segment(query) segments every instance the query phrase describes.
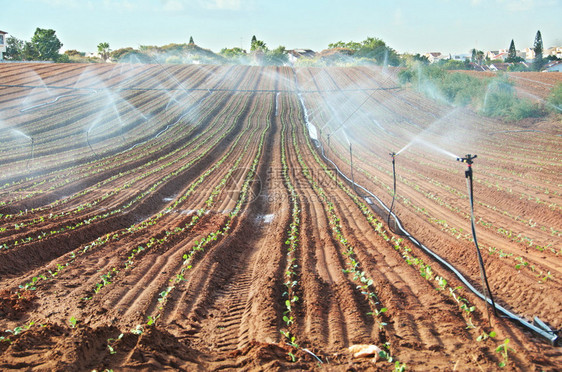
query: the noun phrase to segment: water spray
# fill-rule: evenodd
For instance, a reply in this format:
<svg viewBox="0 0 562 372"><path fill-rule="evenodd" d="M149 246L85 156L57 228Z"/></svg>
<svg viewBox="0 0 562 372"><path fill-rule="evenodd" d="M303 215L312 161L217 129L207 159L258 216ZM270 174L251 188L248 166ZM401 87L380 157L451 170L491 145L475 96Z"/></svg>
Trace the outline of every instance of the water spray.
<svg viewBox="0 0 562 372"><path fill-rule="evenodd" d="M473 201L473 172L472 168L473 160L478 157L475 155L467 154L464 158L457 157L457 161L467 163L467 169L465 172L465 176L467 180L467 185L469 197L471 214L471 224L472 234L476 249L478 258L483 289L485 297L486 307L488 311L488 319L490 323L490 315L488 305L489 302L492 306L492 308L495 316L497 316L496 306L493 297L487 278L481 252L477 240L475 225Z"/></svg>

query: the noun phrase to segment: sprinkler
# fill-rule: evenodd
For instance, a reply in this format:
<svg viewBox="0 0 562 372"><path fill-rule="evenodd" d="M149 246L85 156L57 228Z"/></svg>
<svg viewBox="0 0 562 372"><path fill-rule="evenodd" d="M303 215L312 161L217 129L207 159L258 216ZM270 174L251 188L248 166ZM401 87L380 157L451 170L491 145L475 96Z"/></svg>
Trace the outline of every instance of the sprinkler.
<svg viewBox="0 0 562 372"><path fill-rule="evenodd" d="M34 142L33 137L30 137L31 143L31 156L29 160L28 158L27 166L25 166L29 169L30 162L33 161L34 157Z"/></svg>
<svg viewBox="0 0 562 372"><path fill-rule="evenodd" d="M465 176L467 180L467 184L471 211L471 222L472 234L476 249L478 258L482 282L483 290L485 296L486 304L491 303L494 314L497 317L496 307L490 287L487 278L481 253L477 240L474 218L473 195L473 172L472 168L473 160L478 157L475 155L468 154L462 158L457 158L457 161L467 163L467 169L465 172ZM490 323L490 316L488 306L486 306L488 313L488 319ZM487 297L489 297L489 302Z"/></svg>
<svg viewBox="0 0 562 372"><path fill-rule="evenodd" d="M353 169L353 161L352 150L352 146L350 142L349 146L350 154L350 159L351 177L352 183L355 194L356 192L356 185L354 180Z"/></svg>
<svg viewBox="0 0 562 372"><path fill-rule="evenodd" d="M91 144L89 140L89 136L90 130L88 130L86 134L86 139L89 146L91 150L94 154L97 158L98 157L97 153L94 150L91 145Z"/></svg>
<svg viewBox="0 0 562 372"><path fill-rule="evenodd" d="M389 154L392 158L393 181L393 196L391 204L389 211L387 222L387 224L391 229L390 224L390 218L393 214L392 212L395 201L396 193L396 179L395 162L395 158L398 154L394 152L389 153Z"/></svg>

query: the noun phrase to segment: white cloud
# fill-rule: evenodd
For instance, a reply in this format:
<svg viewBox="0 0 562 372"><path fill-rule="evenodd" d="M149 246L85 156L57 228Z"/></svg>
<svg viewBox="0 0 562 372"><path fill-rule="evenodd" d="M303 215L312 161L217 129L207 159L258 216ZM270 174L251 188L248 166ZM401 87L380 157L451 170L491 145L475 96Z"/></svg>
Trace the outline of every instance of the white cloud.
<svg viewBox="0 0 562 372"><path fill-rule="evenodd" d="M210 9L231 10L239 10L241 7L241 0L208 0L206 1L202 1L202 2L206 8Z"/></svg>
<svg viewBox="0 0 562 372"><path fill-rule="evenodd" d="M404 25L404 19L402 11L400 8L397 8L394 13L394 23L396 26L400 26Z"/></svg>
<svg viewBox="0 0 562 372"><path fill-rule="evenodd" d="M163 10L172 12L185 10L184 9L184 4L185 3L180 0L161 0L161 1L163 5Z"/></svg>
<svg viewBox="0 0 562 372"><path fill-rule="evenodd" d="M504 5L508 11L527 11L533 9L536 5L534 0L498 0L500 4Z"/></svg>
<svg viewBox="0 0 562 372"><path fill-rule="evenodd" d="M496 0L501 6L505 7L506 10L514 12L521 12L528 11L541 8L546 8L559 7L560 5L559 0Z"/></svg>

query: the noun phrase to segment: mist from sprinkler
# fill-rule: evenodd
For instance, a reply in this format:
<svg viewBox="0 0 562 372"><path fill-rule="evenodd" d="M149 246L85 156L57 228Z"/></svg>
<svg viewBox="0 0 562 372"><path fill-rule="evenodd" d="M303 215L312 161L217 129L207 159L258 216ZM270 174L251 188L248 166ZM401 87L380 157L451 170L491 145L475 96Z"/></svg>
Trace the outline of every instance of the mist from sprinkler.
<svg viewBox="0 0 562 372"><path fill-rule="evenodd" d="M34 77L36 81L27 84L35 87L28 93L21 103L21 106L35 106L37 103L46 99L43 93L47 93L47 99L53 96L52 92L39 75L33 69L29 69L24 73L31 73Z"/></svg>
<svg viewBox="0 0 562 372"><path fill-rule="evenodd" d="M433 150L437 152L453 158L457 160L458 156L430 142L424 140L420 138L415 138L415 139L411 141L394 155L398 155L410 147L415 143L420 144Z"/></svg>
<svg viewBox="0 0 562 372"><path fill-rule="evenodd" d="M28 135L17 129L11 129L11 132L28 140L30 140L30 144L31 148L30 158L27 163L27 168L29 168L30 161L33 161L34 155L34 142L33 138L29 135Z"/></svg>

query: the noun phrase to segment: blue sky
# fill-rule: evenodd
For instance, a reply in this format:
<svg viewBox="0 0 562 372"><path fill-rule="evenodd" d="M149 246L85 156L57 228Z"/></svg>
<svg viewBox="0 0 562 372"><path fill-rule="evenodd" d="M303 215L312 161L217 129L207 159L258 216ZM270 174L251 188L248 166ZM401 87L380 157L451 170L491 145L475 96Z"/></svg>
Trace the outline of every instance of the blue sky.
<svg viewBox="0 0 562 372"><path fill-rule="evenodd" d="M251 37L255 35L272 48L282 45L289 49L298 48L325 49L329 43L337 41L361 41L370 36L380 38L399 52L422 53L433 51L452 53L466 53L473 47L486 51L492 49L508 48L512 38L518 50L532 46L537 29L541 31L545 48L552 46L562 46L562 0L297 0L50 0L0 0L0 29L20 39L29 40L37 27L54 29L63 44L63 50L72 49L87 52L95 52L99 42L108 42L112 50L129 46L136 48L140 45L159 45L188 42L190 35L198 45L217 52L224 47L241 46L248 50Z"/></svg>

